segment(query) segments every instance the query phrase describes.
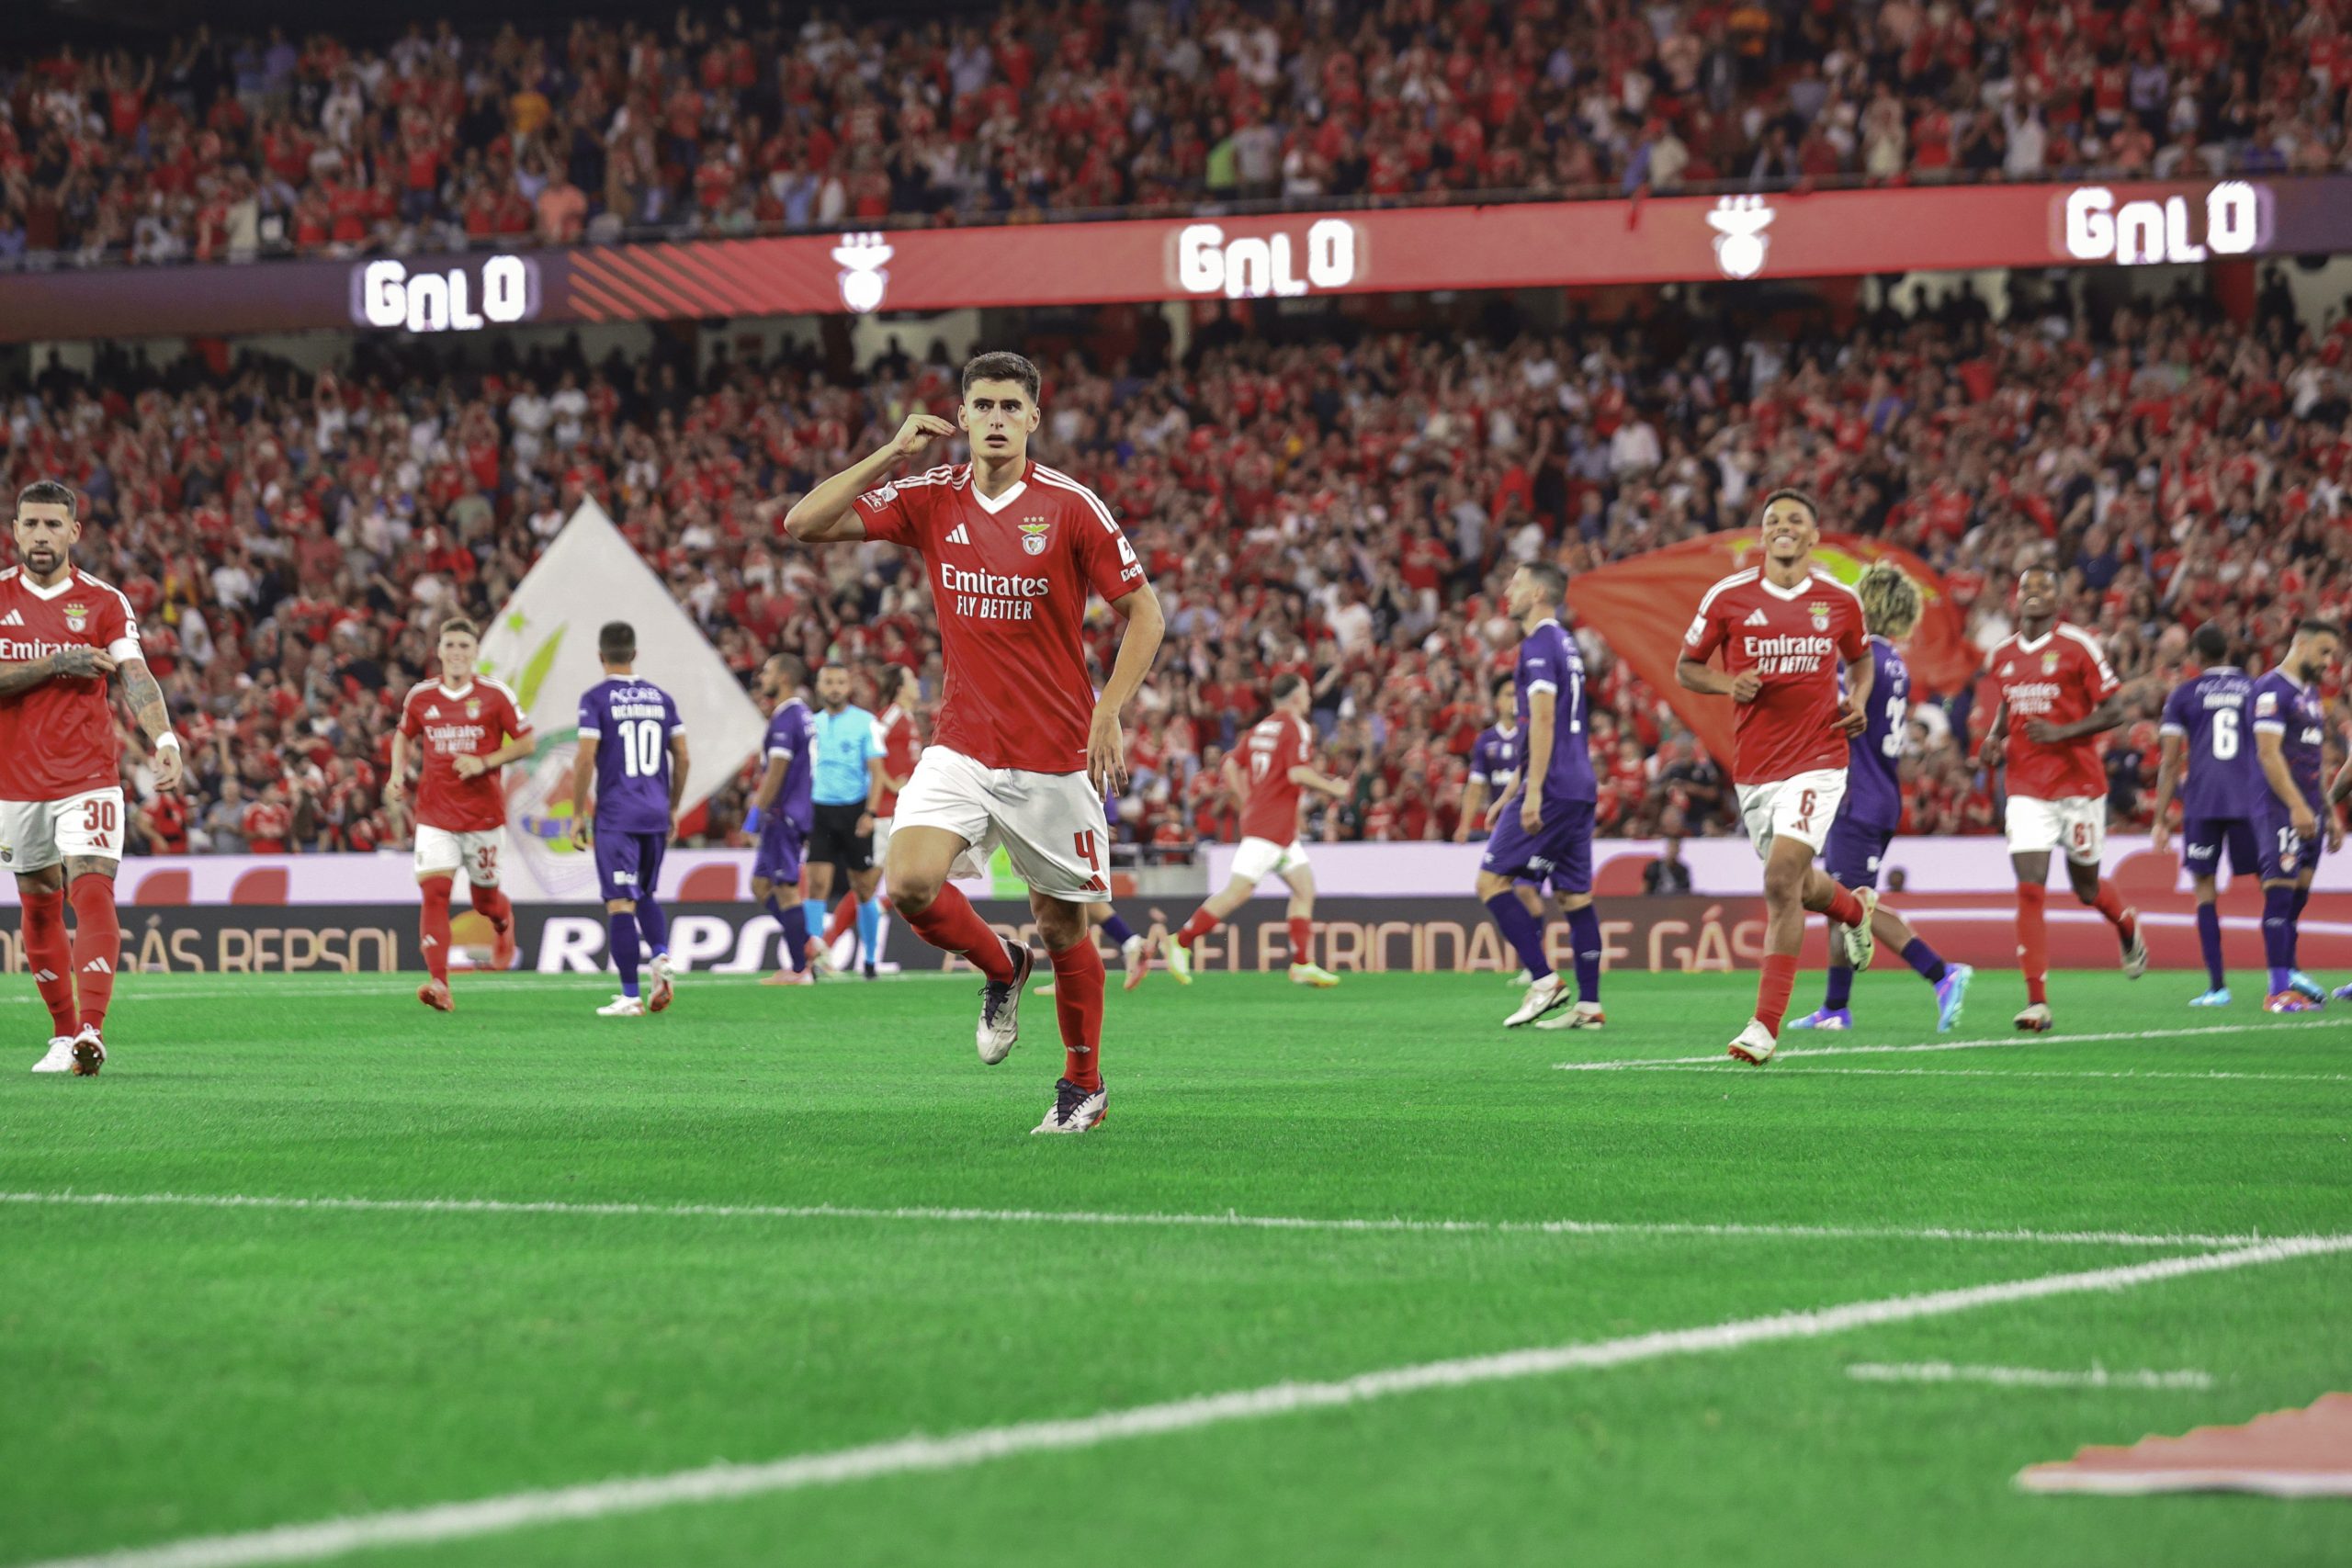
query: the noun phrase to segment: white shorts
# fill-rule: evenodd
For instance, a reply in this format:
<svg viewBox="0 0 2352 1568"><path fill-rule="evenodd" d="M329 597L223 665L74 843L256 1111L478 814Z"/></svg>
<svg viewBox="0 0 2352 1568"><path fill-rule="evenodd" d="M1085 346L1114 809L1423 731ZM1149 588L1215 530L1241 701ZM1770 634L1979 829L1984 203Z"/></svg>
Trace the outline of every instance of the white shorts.
<svg viewBox="0 0 2352 1568"><path fill-rule="evenodd" d="M126 822L125 798L119 786L92 790L62 799L46 801L0 801L0 871L23 874L45 869L73 856L119 861L121 856Z"/></svg>
<svg viewBox="0 0 2352 1568"><path fill-rule="evenodd" d="M961 837L972 848L957 859L954 874L964 878L985 875L987 862L1000 844L1006 850L1013 868L1035 892L1071 903L1109 903L1108 860L1109 837L1102 795L1084 773L1062 774L987 767L944 746L925 748L896 805L893 829L938 828Z"/></svg>
<svg viewBox="0 0 2352 1568"><path fill-rule="evenodd" d="M2043 852L2063 847L2069 861L2076 864L2098 866L2102 860L2106 818L2105 798L2082 796L2042 801L2013 795L2007 798L2004 824L2011 854Z"/></svg>
<svg viewBox="0 0 2352 1568"><path fill-rule="evenodd" d="M1745 825L1759 859L1768 858L1775 840L1783 836L1804 843L1817 853L1823 847L1846 793L1847 776L1843 770L1830 769L1802 773L1787 779L1736 786L1737 800Z"/></svg>
<svg viewBox="0 0 2352 1568"><path fill-rule="evenodd" d="M1243 838L1238 846L1231 866L1231 876L1247 881L1252 887L1269 875L1286 875L1293 871L1306 868L1309 863L1304 846L1294 838L1285 847L1265 838Z"/></svg>
<svg viewBox="0 0 2352 1568"><path fill-rule="evenodd" d="M418 877L462 871L470 886L494 888L500 885L499 861L503 840L503 829L457 832L420 824L415 831L414 867Z"/></svg>
<svg viewBox="0 0 2352 1568"><path fill-rule="evenodd" d="M895 817L876 818L872 838L871 864L877 868L883 865L884 860Z"/></svg>

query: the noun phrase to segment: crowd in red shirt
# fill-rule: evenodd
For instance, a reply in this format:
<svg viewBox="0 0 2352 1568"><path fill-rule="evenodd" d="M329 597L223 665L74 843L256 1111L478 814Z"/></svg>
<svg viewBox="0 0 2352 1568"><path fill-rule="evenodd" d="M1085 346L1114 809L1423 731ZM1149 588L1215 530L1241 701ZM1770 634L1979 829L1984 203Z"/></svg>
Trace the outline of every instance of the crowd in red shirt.
<svg viewBox="0 0 2352 1568"><path fill-rule="evenodd" d="M2300 324L2276 288L2243 325L2196 301L2097 311L2032 299L2021 278L2011 320L1996 325L1962 296L1929 316L1817 320L1797 335L1761 321L1658 311L1644 321L1481 333L1469 318L1413 332L1253 331L1205 318L1179 363L1145 338L1047 353L1038 456L1091 485L1120 514L1168 609L1169 642L1130 726L1136 782L1115 813L1122 839L1169 854L1234 828L1218 766L1282 671L1308 678L1328 767L1357 782L1351 801L1315 808L1312 836L1419 839L1456 830L1467 754L1519 640L1499 597L1514 562L1541 555L1579 571L1701 532L1746 525L1766 488L1795 482L1820 495L1830 525L1901 541L1938 567L1981 647L2006 636L2016 567L2047 558L2065 568L2070 618L2101 637L2136 716L2109 751L2119 821L2129 822L2153 775L2156 712L2196 626L2216 621L2257 670L2303 615L2352 615L2352 324ZM883 442L912 406L953 412L955 365L897 354L852 375L794 348L771 360L497 361L487 370L366 367L343 379L255 367L215 380L185 365L164 378L114 353L90 382L55 367L6 406L0 482L62 477L87 498L82 564L124 588L190 744L191 794L184 818L131 775L153 843L369 848L402 832L378 807L392 723L445 614L492 615L582 498L594 496L746 680L770 650L918 670L926 733L941 671L924 582L893 546L805 550L780 528L789 499ZM1606 627L1584 627L1603 832L1730 831L1724 777L1607 646ZM1990 831L1995 802L1952 735L1985 723L1989 702L1921 707L1904 778L1910 831ZM1098 608L1086 637L1105 669L1116 627ZM731 834L741 790L714 802L708 836Z"/></svg>
<svg viewBox="0 0 2352 1568"><path fill-rule="evenodd" d="M445 248L454 244L933 221L1033 220L1050 213L1187 209L1204 200L1444 200L1473 190L1544 196L1693 186L2154 175L2352 168L2345 130L2352 58L2342 0L2280 6L1991 0L1985 6L1764 4L1759 0L1351 0L1266 12L1216 0L1174 11L1085 0L1012 0L984 19L763 19L717 26L649 3L642 24L577 20L562 34L414 29L388 44L358 35L184 38L158 54L45 52L0 62L0 267L26 253L164 262L296 251Z"/></svg>

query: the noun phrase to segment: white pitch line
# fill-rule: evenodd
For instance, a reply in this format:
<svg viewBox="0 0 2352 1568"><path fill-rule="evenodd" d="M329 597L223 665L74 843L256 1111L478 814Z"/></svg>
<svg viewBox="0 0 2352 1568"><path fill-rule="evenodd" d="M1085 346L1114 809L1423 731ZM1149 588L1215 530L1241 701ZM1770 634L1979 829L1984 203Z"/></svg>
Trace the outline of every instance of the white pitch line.
<svg viewBox="0 0 2352 1568"><path fill-rule="evenodd" d="M1987 1068L1980 1069L1915 1068L1880 1068L1828 1066L1790 1069L1804 1076L1859 1076L1931 1077L1994 1080L2019 1078L2128 1080L2137 1079L2202 1081L2226 1080L2317 1083L2352 1083L2352 1074L2303 1074L2226 1071L2116 1071ZM1702 1064L1660 1065L1655 1070L1702 1073L1720 1072L1728 1065L1712 1060Z"/></svg>
<svg viewBox="0 0 2352 1568"><path fill-rule="evenodd" d="M302 1212L741 1220L808 1220L1259 1230L1326 1233L1736 1238L1808 1240L1874 1240L2074 1246L2240 1247L2280 1240L2352 1243L2352 1235L2165 1233L1675 1222L1558 1220L1533 1221L1291 1216L1238 1213L1002 1210L917 1206L662 1204L477 1199L386 1199L220 1194L0 1191L0 1205L136 1208L149 1207Z"/></svg>
<svg viewBox="0 0 2352 1568"><path fill-rule="evenodd" d="M1611 1339L1407 1365L1329 1382L1283 1382L1069 1418L1025 1422L935 1438L920 1436L758 1463L718 1463L696 1469L181 1540L36 1564L32 1568L223 1568L314 1561L369 1549L477 1539L540 1525L576 1522L689 1505L718 1503L892 1475L949 1472L1030 1453L1086 1450L1118 1441L1358 1404L1409 1393L1470 1387L1826 1336L2006 1304L2095 1292L2114 1292L2166 1280L2351 1250L2352 1236L2266 1243L2258 1247L1863 1302Z"/></svg>
<svg viewBox="0 0 2352 1568"><path fill-rule="evenodd" d="M2340 1021L2286 1022L2276 1021L2183 1029L2076 1033L2017 1034L1965 1040L1895 1044L1884 1043L1790 1047L1779 1051L1772 1060L1860 1055L1928 1053L1980 1049L2065 1045L2143 1040L2169 1040L2260 1032L2274 1033L2342 1026ZM1558 1071L1636 1070L1705 1065L1744 1072L1751 1070L1718 1053L1709 1055L1646 1059L1635 1058L1564 1062L1554 1065Z"/></svg>
<svg viewBox="0 0 2352 1568"><path fill-rule="evenodd" d="M2153 1390L2210 1390L2216 1382L2210 1373L2197 1370L2111 1371L2096 1367L2082 1371L2015 1367L1955 1365L1946 1361L1900 1364L1858 1363L1847 1367L1847 1376L1857 1381L1890 1383L1982 1383L2007 1387L2043 1388L2114 1388Z"/></svg>

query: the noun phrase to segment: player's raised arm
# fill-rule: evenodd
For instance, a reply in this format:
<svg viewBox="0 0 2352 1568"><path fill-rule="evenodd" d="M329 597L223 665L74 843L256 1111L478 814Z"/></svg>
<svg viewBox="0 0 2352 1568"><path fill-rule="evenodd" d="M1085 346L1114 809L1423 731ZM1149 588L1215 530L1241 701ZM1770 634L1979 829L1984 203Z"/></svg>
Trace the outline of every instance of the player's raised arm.
<svg viewBox="0 0 2352 1568"><path fill-rule="evenodd" d="M901 460L921 455L935 438L954 434L955 427L944 420L925 412L910 413L892 441L853 466L823 480L790 508L785 517L786 527L795 539L807 543L854 541L866 538L865 525L854 506L857 497L876 486Z"/></svg>
<svg viewBox="0 0 2352 1568"><path fill-rule="evenodd" d="M1126 786L1127 775L1119 716L1126 703L1136 694L1155 660L1165 634L1165 617L1155 591L1148 582L1139 582L1134 590L1108 603L1127 623L1110 677L1097 700L1088 732L1088 774L1097 788Z"/></svg>

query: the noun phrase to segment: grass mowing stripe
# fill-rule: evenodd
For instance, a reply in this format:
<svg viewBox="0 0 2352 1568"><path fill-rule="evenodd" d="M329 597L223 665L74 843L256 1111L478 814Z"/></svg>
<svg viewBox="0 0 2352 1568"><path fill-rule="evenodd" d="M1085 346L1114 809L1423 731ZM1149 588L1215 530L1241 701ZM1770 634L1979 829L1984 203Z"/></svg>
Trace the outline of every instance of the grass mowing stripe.
<svg viewBox="0 0 2352 1568"><path fill-rule="evenodd" d="M2005 1387L2048 1388L2116 1388L2151 1390L2210 1390L2216 1382L2210 1373L2197 1370L2111 1371L2097 1367L2082 1371L2013 1367L1954 1365L1946 1361L1900 1364L1856 1363L1846 1368L1847 1376L1857 1381L1894 1383L1975 1382Z"/></svg>
<svg viewBox="0 0 2352 1568"><path fill-rule="evenodd" d="M172 1542L38 1564L33 1568L226 1568L315 1561L365 1550L476 1539L533 1527L738 1499L900 1474L952 1471L1030 1453L1089 1449L1113 1442L1349 1405L1415 1393L1467 1387L1826 1336L2021 1302L2095 1292L2120 1292L2155 1282L2352 1250L2352 1236L2275 1241L2242 1249L2168 1258L2126 1266L2010 1280L1611 1339L1409 1365L1321 1382L1285 1382L1069 1418L1025 1422L937 1438L917 1437L754 1464L722 1463L673 1473L596 1483Z"/></svg>
<svg viewBox="0 0 2352 1568"><path fill-rule="evenodd" d="M1901 1077L1935 1077L1986 1080L2025 1078L2124 1080L2241 1081L2316 1083L2352 1083L2352 1074L2298 1074L2216 1070L2200 1072L2120 1070L2008 1069L1880 1068L1848 1066L1794 1067L1780 1076L1864 1076ZM1657 1065L1655 1070L1707 1073L1718 1072L1732 1064L1713 1061L1703 1064Z"/></svg>
<svg viewBox="0 0 2352 1568"><path fill-rule="evenodd" d="M976 1209L924 1206L888 1208L823 1204L788 1205L664 1204L480 1199L385 1199L160 1192L141 1194L0 1191L0 1204L137 1208L156 1207L368 1213L708 1219L833 1220L1297 1231L1329 1233L1679 1236L1781 1239L1937 1241L2165 1247L2240 1247L2279 1238L2253 1234L2229 1235L1678 1222L1361 1218L1244 1214ZM2294 1240L2334 1241L2352 1238L2307 1235Z"/></svg>
<svg viewBox="0 0 2352 1568"><path fill-rule="evenodd" d="M2276 1021L2190 1028L2083 1033L2052 1032L1912 1043L1883 1043L1788 1048L1778 1052L1772 1060L1873 1054L1928 1053L1994 1048L2176 1039L2332 1027L2326 1022L2291 1023ZM1638 1070L1704 1065L1744 1071L1747 1069L1719 1053L1711 1055L1645 1059L1635 1058L1555 1063L1557 1071Z"/></svg>

